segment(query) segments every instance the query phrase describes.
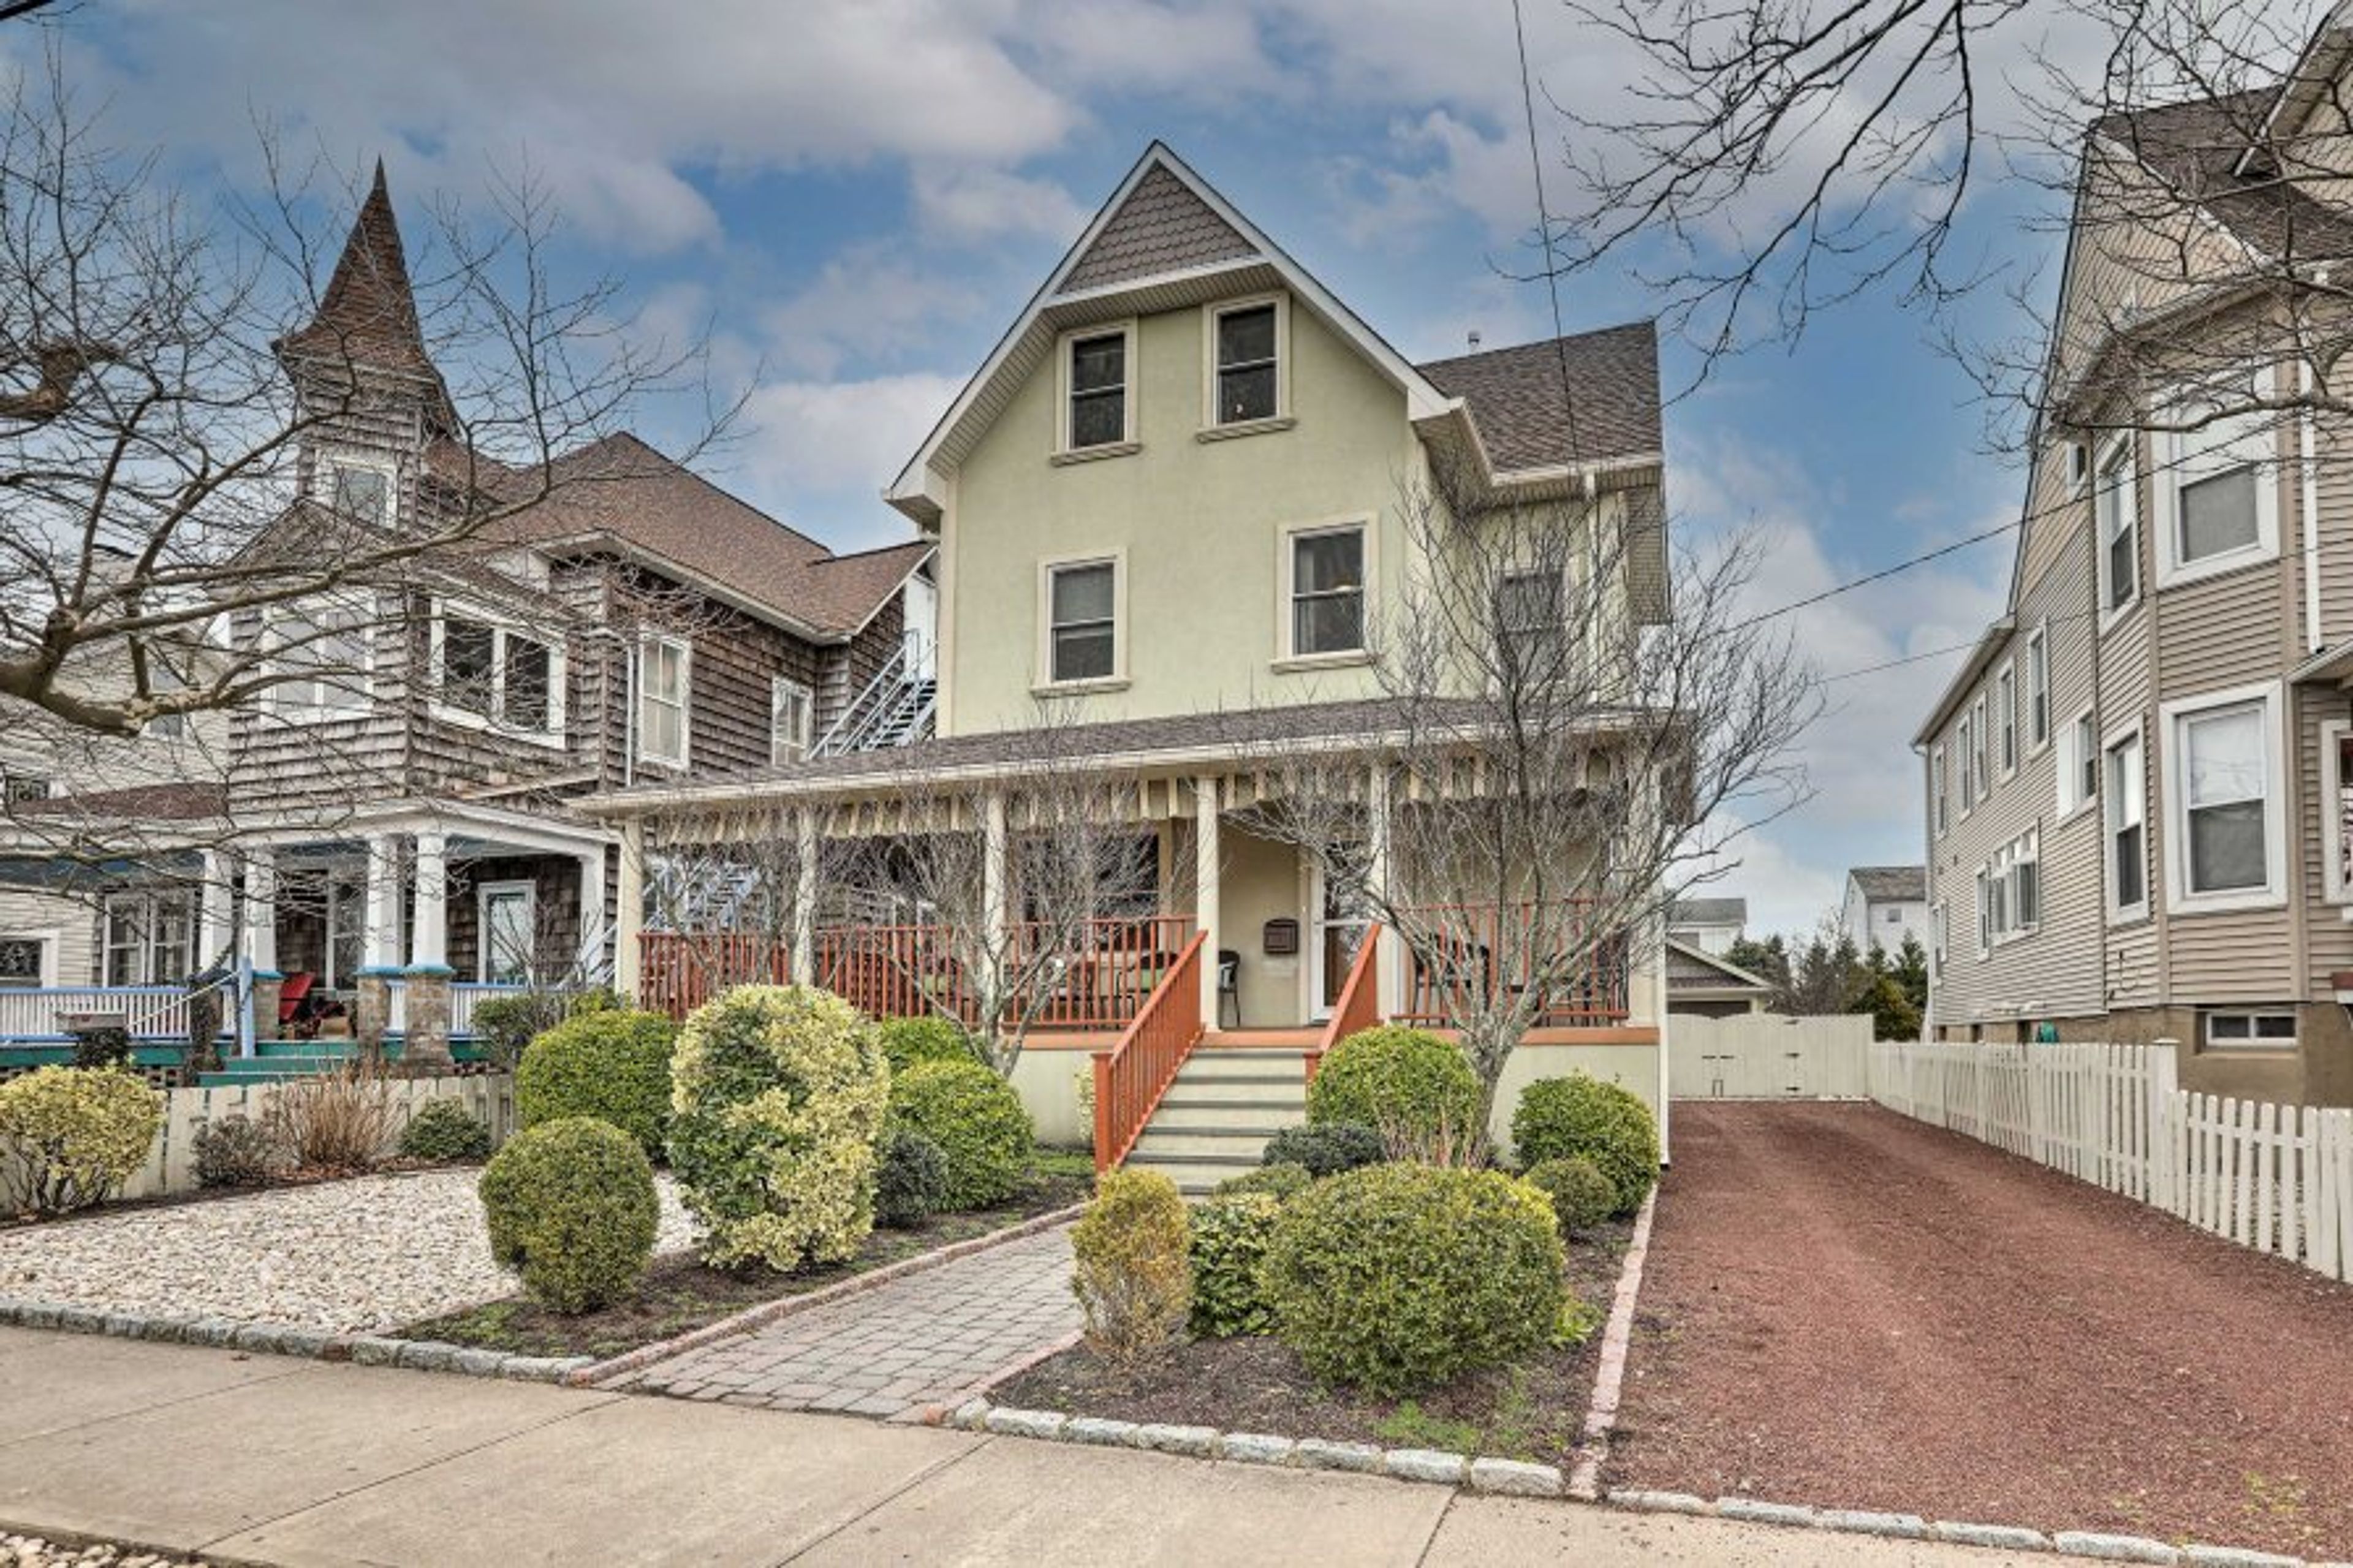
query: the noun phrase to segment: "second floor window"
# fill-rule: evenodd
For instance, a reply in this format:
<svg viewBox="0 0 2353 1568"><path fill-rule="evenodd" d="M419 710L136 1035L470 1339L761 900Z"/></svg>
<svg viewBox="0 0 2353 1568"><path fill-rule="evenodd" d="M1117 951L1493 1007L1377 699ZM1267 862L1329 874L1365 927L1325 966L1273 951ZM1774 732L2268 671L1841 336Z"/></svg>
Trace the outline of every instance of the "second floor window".
<svg viewBox="0 0 2353 1568"><path fill-rule="evenodd" d="M772 763L778 765L799 762L807 756L812 742L814 702L810 687L780 675L772 680Z"/></svg>
<svg viewBox="0 0 2353 1568"><path fill-rule="evenodd" d="M51 797L52 787L50 779L44 775L12 772L0 776L0 802L9 805L46 801Z"/></svg>
<svg viewBox="0 0 2353 1568"><path fill-rule="evenodd" d="M2139 914L2146 906L2147 891L2144 826L2144 790L2139 738L2136 735L2122 740L2106 750L2104 773L2107 792L2105 818L2109 852L2109 886L2111 910L2119 915Z"/></svg>
<svg viewBox="0 0 2353 1568"><path fill-rule="evenodd" d="M2014 670L2006 665L1998 678L1996 698L1999 712L2000 756L2004 777L2015 771L2018 761L2017 734L2017 711Z"/></svg>
<svg viewBox="0 0 2353 1568"><path fill-rule="evenodd" d="M372 627L368 604L359 599L332 599L280 607L272 613L271 639L278 648L272 664L288 677L270 687L271 706L281 714L314 718L355 717L369 706Z"/></svg>
<svg viewBox="0 0 2353 1568"><path fill-rule="evenodd" d="M1055 683L1112 679L1116 672L1116 569L1113 562L1099 561L1055 566L1049 573L1049 679Z"/></svg>
<svg viewBox="0 0 2353 1568"><path fill-rule="evenodd" d="M2269 784L2263 703L2254 702L2181 716L2176 732L2182 832L2186 848L2179 892L2191 897L2265 889L2271 881L2267 824Z"/></svg>
<svg viewBox="0 0 2353 1568"><path fill-rule="evenodd" d="M691 647L684 638L654 637L641 644L638 752L642 760L684 768L689 759L689 710Z"/></svg>
<svg viewBox="0 0 2353 1568"><path fill-rule="evenodd" d="M438 700L444 707L522 733L545 736L561 731L560 661L550 641L459 613L444 613L438 627L438 665L437 675Z"/></svg>
<svg viewBox="0 0 2353 1568"><path fill-rule="evenodd" d="M1946 753L1941 746L1931 749L1929 769L1934 831L1940 835L1947 830L1949 814Z"/></svg>
<svg viewBox="0 0 2353 1568"><path fill-rule="evenodd" d="M1216 423L1223 425L1273 418L1279 411L1277 308L1271 302L1220 311L1216 318Z"/></svg>
<svg viewBox="0 0 2353 1568"><path fill-rule="evenodd" d="M2112 616L2129 606L2138 596L2138 539L2137 490L2129 437L2113 442L2100 468L2095 510L2100 552L2100 578L2103 609Z"/></svg>
<svg viewBox="0 0 2353 1568"><path fill-rule="evenodd" d="M2165 431L2152 437L2158 458L2157 504L2161 543L2160 575L2212 569L2270 553L2276 531L2276 492L2273 489L2275 428L2272 414L2245 407L2269 395L2272 377L2267 370L2222 389L2206 391L2182 399L2165 417L2190 428Z"/></svg>
<svg viewBox="0 0 2353 1568"><path fill-rule="evenodd" d="M1075 450L1121 444L1128 440L1127 395L1128 338L1124 331L1073 339L1069 345L1069 448Z"/></svg>
<svg viewBox="0 0 2353 1568"><path fill-rule="evenodd" d="M1990 795L1992 783L1989 759L1990 738L1986 700L1980 696L1975 707L1971 731L1973 750L1971 763L1975 782L1976 798L1981 801Z"/></svg>
<svg viewBox="0 0 2353 1568"><path fill-rule="evenodd" d="M2026 699L2028 709L2028 737L2030 747L2039 747L2050 739L2050 679L2047 628L2039 628L2029 639L2027 649Z"/></svg>
<svg viewBox="0 0 2353 1568"><path fill-rule="evenodd" d="M1298 657L1358 651L1365 647L1365 531L1360 526L1295 534L1292 542L1292 654Z"/></svg>
<svg viewBox="0 0 2353 1568"><path fill-rule="evenodd" d="M1504 573L1496 585L1495 615L1501 672L1523 684L1558 677L1564 648L1565 587L1561 572L1554 568Z"/></svg>

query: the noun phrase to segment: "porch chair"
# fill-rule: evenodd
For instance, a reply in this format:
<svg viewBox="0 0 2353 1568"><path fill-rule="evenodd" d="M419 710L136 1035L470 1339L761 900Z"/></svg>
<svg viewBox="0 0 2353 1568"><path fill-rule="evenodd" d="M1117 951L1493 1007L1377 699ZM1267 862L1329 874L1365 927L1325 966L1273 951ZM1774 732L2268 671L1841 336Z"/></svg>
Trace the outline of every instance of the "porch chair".
<svg viewBox="0 0 2353 1568"><path fill-rule="evenodd" d="M296 971L284 975L280 991L277 1023L280 1031L296 1022L315 983L316 975L310 972Z"/></svg>
<svg viewBox="0 0 2353 1568"><path fill-rule="evenodd" d="M1239 972L1241 957L1238 951L1222 949L1218 951L1217 1013L1219 1028L1228 1026L1223 1022L1229 999L1232 1003L1233 1023L1230 1027L1240 1029L1242 1024L1239 995Z"/></svg>

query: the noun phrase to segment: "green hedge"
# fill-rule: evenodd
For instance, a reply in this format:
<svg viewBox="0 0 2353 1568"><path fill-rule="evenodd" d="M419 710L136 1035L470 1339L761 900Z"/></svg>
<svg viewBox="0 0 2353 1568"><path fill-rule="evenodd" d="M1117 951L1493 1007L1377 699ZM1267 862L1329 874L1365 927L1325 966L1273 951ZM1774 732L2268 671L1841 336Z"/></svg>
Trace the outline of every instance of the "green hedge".
<svg viewBox="0 0 2353 1568"><path fill-rule="evenodd" d="M1618 1192L1613 1213L1622 1216L1637 1211L1657 1179L1661 1156L1654 1119L1648 1106L1630 1091L1580 1072L1563 1078L1539 1080L1524 1090L1511 1123L1515 1154L1523 1168L1532 1168L1545 1161L1581 1156L1590 1159Z"/></svg>
<svg viewBox="0 0 2353 1568"><path fill-rule="evenodd" d="M1346 1037L1326 1056L1309 1088L1307 1111L1311 1124L1352 1123L1375 1129L1393 1156L1453 1160L1482 1141L1480 1081L1459 1048L1426 1031L1385 1025Z"/></svg>
<svg viewBox="0 0 2353 1568"><path fill-rule="evenodd" d="M977 1058L962 1031L948 1020L934 1016L882 1019L879 1025L883 1050L894 1073L903 1072L921 1062L944 1061L976 1062Z"/></svg>
<svg viewBox="0 0 2353 1568"><path fill-rule="evenodd" d="M492 1138L490 1129L456 1099L436 1099L417 1109L402 1130L398 1146L400 1153L407 1158L443 1162L481 1159L491 1153Z"/></svg>
<svg viewBox="0 0 2353 1568"><path fill-rule="evenodd" d="M1389 1395L1444 1382L1466 1371L1507 1362L1547 1341L1566 1302L1563 1247L1550 1207L1533 1188L1502 1173L1398 1163L1366 1167L1325 1179L1283 1206L1263 1263L1263 1277L1280 1336L1318 1376Z"/></svg>
<svg viewBox="0 0 2353 1568"><path fill-rule="evenodd" d="M1262 1265L1283 1203L1267 1193L1221 1194L1198 1205L1193 1212L1190 1253L1193 1281L1191 1328L1198 1336L1219 1338L1266 1332L1274 1323L1262 1277Z"/></svg>
<svg viewBox="0 0 2353 1568"><path fill-rule="evenodd" d="M938 1145L947 1163L947 1207L961 1210L982 1208L1002 1202L1020 1187L1035 1149L1031 1120L1015 1090L988 1068L970 1060L922 1062L892 1079L890 1093L891 1111L895 1121L926 1136Z"/></svg>
<svg viewBox="0 0 2353 1568"><path fill-rule="evenodd" d="M1576 1155L1542 1161L1527 1170L1524 1179L1548 1197L1565 1239L1587 1233L1609 1219L1619 1206L1618 1188L1588 1156Z"/></svg>
<svg viewBox="0 0 2353 1568"><path fill-rule="evenodd" d="M1303 1163L1278 1161L1223 1180L1216 1185L1213 1195L1221 1197L1239 1194L1260 1194L1285 1201L1309 1187L1314 1179L1314 1173Z"/></svg>
<svg viewBox="0 0 2353 1568"><path fill-rule="evenodd" d="M670 1115L671 1055L679 1026L664 1015L649 1012L602 1009L579 1012L537 1036L523 1051L515 1076L517 1116L523 1128L579 1116L597 1117L637 1139L651 1158L661 1155Z"/></svg>
<svg viewBox="0 0 2353 1568"><path fill-rule="evenodd" d="M638 1142L602 1120L582 1117L550 1122L519 1132L491 1159L480 1182L494 1259L519 1273L526 1289L555 1311L576 1314L607 1305L630 1289L652 1258L660 1212L650 1163Z"/></svg>
<svg viewBox="0 0 2353 1568"><path fill-rule="evenodd" d="M1310 1176L1321 1177L1377 1163L1387 1158L1387 1146L1381 1135L1372 1128L1352 1122L1334 1121L1281 1129L1265 1145L1261 1158L1266 1169L1290 1165L1303 1167Z"/></svg>

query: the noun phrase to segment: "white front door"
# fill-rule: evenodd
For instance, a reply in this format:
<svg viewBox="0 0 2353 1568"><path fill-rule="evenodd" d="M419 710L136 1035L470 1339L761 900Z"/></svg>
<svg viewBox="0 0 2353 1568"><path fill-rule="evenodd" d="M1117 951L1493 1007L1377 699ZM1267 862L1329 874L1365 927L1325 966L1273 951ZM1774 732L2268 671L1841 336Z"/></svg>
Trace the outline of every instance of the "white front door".
<svg viewBox="0 0 2353 1568"><path fill-rule="evenodd" d="M1338 879L1327 878L1320 859L1314 862L1311 873L1311 909L1314 912L1308 944L1309 1003L1312 1020L1328 1019L1372 920L1362 889L1361 873L1356 870L1358 847L1349 846L1335 853L1349 873Z"/></svg>
<svg viewBox="0 0 2353 1568"><path fill-rule="evenodd" d="M531 983L536 951L535 889L533 883L526 881L484 883L480 889L479 915L480 939L479 978L485 984L522 984Z"/></svg>

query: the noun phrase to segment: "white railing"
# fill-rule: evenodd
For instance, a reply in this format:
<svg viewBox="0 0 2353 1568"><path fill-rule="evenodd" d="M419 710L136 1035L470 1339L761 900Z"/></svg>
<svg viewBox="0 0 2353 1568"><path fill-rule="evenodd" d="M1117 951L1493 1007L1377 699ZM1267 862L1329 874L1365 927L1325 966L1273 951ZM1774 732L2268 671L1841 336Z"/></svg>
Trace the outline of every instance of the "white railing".
<svg viewBox="0 0 2353 1568"><path fill-rule="evenodd" d="M179 986L85 986L31 989L0 989L0 1042L54 1042L65 1037L67 1023L79 1015L121 1020L134 1040L185 1041L190 994ZM224 1007L224 1027L234 1026L233 1010Z"/></svg>
<svg viewBox="0 0 2353 1568"><path fill-rule="evenodd" d="M481 983L459 983L451 985L449 1031L452 1037L470 1037L474 1032L474 1015L476 1006L482 1001L522 993L531 988L524 985Z"/></svg>
<svg viewBox="0 0 2353 1568"><path fill-rule="evenodd" d="M1913 1118L1962 1133L2158 1208L2237 1244L2288 1258L2337 1279L2353 1279L2353 1110L2304 1107L2189 1092L2178 1087L2173 1047L2102 1044L2013 1046L1883 1043L1872 1047L1872 1094L1879 1103Z"/></svg>

